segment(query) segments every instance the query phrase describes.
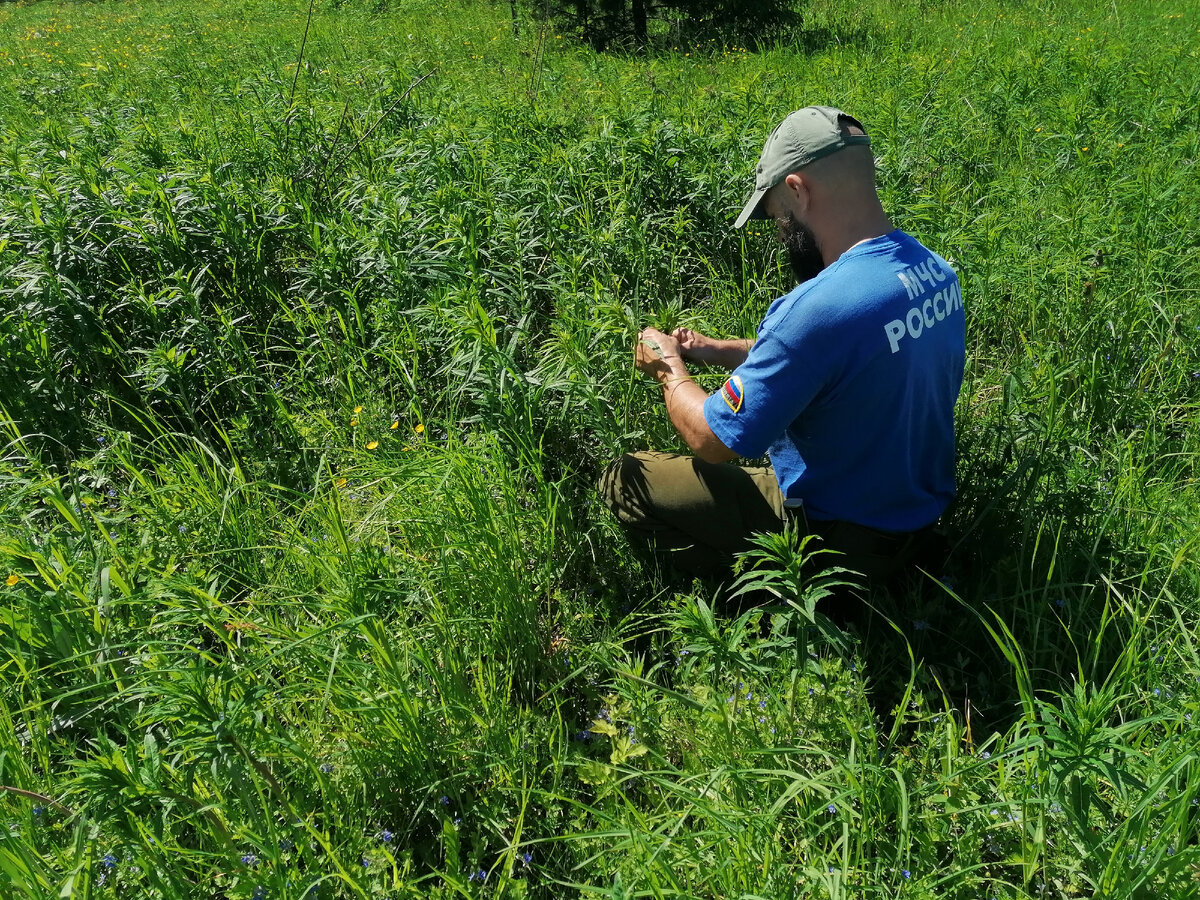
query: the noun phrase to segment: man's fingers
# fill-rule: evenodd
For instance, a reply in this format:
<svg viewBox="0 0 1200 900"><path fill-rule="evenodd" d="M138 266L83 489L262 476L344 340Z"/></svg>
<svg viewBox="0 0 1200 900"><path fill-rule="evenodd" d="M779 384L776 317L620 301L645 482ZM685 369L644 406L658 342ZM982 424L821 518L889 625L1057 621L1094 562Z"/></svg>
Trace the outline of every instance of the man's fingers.
<svg viewBox="0 0 1200 900"><path fill-rule="evenodd" d="M672 335L683 347L694 350L702 347L707 339L704 335L689 328L680 327L675 330Z"/></svg>
<svg viewBox="0 0 1200 900"><path fill-rule="evenodd" d="M657 341L650 337L643 336L639 341L640 345L648 348L660 358L664 355L662 346Z"/></svg>

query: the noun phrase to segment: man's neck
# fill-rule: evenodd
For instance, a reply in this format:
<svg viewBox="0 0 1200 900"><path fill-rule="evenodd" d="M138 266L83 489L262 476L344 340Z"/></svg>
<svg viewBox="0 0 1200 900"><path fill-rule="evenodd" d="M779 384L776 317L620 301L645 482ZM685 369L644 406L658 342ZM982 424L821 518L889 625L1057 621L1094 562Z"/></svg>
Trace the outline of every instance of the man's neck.
<svg viewBox="0 0 1200 900"><path fill-rule="evenodd" d="M829 229L830 233L825 240L817 239L826 266L830 265L848 250L860 244L891 232L894 228L889 218L880 210L877 214L861 220L854 220L838 223L838 227Z"/></svg>

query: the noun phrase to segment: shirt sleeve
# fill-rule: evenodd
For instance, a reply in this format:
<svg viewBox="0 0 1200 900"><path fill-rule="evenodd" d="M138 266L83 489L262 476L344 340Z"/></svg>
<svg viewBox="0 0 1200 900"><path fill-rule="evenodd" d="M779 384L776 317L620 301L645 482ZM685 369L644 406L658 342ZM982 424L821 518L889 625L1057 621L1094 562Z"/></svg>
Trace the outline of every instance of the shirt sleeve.
<svg viewBox="0 0 1200 900"><path fill-rule="evenodd" d="M704 402L705 422L726 447L743 457L761 457L812 401L824 385L824 379L813 372L808 360L800 353L770 334L764 334L756 341L743 364L733 371L725 384Z"/></svg>

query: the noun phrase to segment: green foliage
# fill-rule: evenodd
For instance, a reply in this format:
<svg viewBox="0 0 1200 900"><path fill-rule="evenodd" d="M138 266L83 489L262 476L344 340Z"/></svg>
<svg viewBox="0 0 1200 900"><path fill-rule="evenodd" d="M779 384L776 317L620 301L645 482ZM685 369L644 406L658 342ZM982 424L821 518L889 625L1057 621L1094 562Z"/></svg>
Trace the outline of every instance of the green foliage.
<svg viewBox="0 0 1200 900"><path fill-rule="evenodd" d="M565 30L575 31L596 50L661 46L693 48L704 45L733 46L740 44L763 46L788 37L798 29L804 4L796 0L627 0L556 0L552 3L533 4L533 15L550 16Z"/></svg>
<svg viewBox="0 0 1200 900"><path fill-rule="evenodd" d="M597 54L503 3L5 4L0 16L0 406L0 897L108 897L1186 897L1195 891L1200 777L1197 767L1200 351L1197 148L1200 85L1194 16L1153 0L1127 5L805 4L803 20L751 44L710 3L705 16L648 5L647 55ZM730 229L769 124L808 102L835 102L866 122L879 158L881 193L896 222L956 262L969 316L970 365L959 411L959 498L949 515L950 562L856 613L837 571L820 576L795 535L764 536L722 592L674 584L631 548L593 494L600 469L622 449L679 446L653 391L634 376L629 348L645 323L745 337L787 282L768 233Z"/></svg>

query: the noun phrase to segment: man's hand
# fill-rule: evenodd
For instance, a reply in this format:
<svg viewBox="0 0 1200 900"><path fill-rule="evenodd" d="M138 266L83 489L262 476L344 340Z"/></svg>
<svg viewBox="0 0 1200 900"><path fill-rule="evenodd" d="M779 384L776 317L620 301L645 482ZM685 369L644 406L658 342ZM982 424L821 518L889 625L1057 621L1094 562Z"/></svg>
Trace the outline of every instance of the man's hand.
<svg viewBox="0 0 1200 900"><path fill-rule="evenodd" d="M711 338L687 328L680 327L674 330L671 335L677 342L683 357L688 360L707 365L716 365L731 369L735 368L743 362L753 341L747 340L723 340Z"/></svg>
<svg viewBox="0 0 1200 900"><path fill-rule="evenodd" d="M673 335L668 335L654 328L646 328L640 333L635 352L635 365L640 372L657 380L663 389L663 396L671 422L695 454L703 460L714 463L727 461L736 457L716 436L706 422L703 409L708 393L692 380L682 359L680 341Z"/></svg>
<svg viewBox="0 0 1200 900"><path fill-rule="evenodd" d="M679 340L654 328L646 328L640 333L635 352L635 366L641 372L663 383L670 378L687 378L687 370L683 363Z"/></svg>
<svg viewBox="0 0 1200 900"><path fill-rule="evenodd" d="M675 329L672 333L672 337L677 341L685 358L701 363L708 364L714 363L713 355L716 350L715 342L710 338L691 329L681 327Z"/></svg>

